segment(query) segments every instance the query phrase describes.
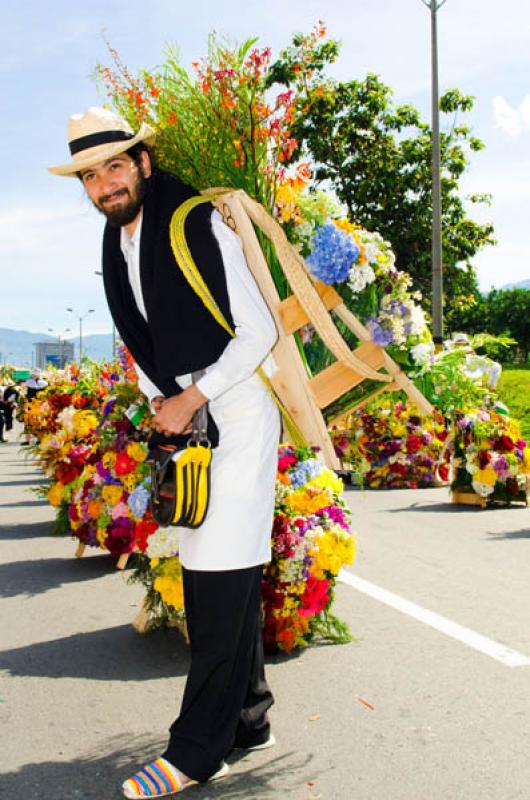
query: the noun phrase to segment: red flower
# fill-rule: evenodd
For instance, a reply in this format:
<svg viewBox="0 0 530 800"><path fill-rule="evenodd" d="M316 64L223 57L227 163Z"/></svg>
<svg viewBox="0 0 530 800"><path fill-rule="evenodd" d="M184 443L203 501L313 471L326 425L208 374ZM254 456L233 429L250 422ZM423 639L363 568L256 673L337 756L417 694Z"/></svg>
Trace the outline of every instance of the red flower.
<svg viewBox="0 0 530 800"><path fill-rule="evenodd" d="M504 453L505 452L510 452L515 448L515 444L511 438L503 433L499 438L495 440L493 447L496 452Z"/></svg>
<svg viewBox="0 0 530 800"><path fill-rule="evenodd" d="M398 475L403 476L407 473L408 469L407 465L398 463L392 463L389 467L390 472Z"/></svg>
<svg viewBox="0 0 530 800"><path fill-rule="evenodd" d="M125 475L134 471L137 465L136 461L128 456L124 451L116 457L115 471L117 475Z"/></svg>
<svg viewBox="0 0 530 800"><path fill-rule="evenodd" d="M444 481L448 481L449 477L449 466L446 464L441 464L438 471L440 478Z"/></svg>
<svg viewBox="0 0 530 800"><path fill-rule="evenodd" d="M326 607L330 600L328 592L329 588L329 580L319 580L312 576L308 578L305 591L301 598L302 607L299 610L300 616L313 616L322 612Z"/></svg>
<svg viewBox="0 0 530 800"><path fill-rule="evenodd" d="M422 449L423 444L422 437L414 435L410 435L407 437L406 448L407 453L415 453Z"/></svg>
<svg viewBox="0 0 530 800"><path fill-rule="evenodd" d="M297 458L293 455L285 455L279 458L278 465L278 472L286 472L289 468L297 463Z"/></svg>
<svg viewBox="0 0 530 800"><path fill-rule="evenodd" d="M68 484L75 480L82 472L82 468L80 467L64 463L61 463L55 470L54 474L55 478L63 484Z"/></svg>
<svg viewBox="0 0 530 800"><path fill-rule="evenodd" d="M485 467L489 464L491 460L491 456L490 452L482 450L481 450L478 455L479 464L481 469L485 469Z"/></svg>

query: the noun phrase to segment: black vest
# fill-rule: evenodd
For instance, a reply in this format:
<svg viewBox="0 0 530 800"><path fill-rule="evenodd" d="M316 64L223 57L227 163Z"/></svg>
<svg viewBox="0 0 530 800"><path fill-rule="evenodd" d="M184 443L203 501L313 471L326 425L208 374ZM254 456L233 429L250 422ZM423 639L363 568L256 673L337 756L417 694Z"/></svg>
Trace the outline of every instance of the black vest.
<svg viewBox="0 0 530 800"><path fill-rule="evenodd" d="M128 278L127 266L120 246L121 228L106 224L103 240L103 278L109 309L122 339L137 363L155 385L168 397L181 392L173 376L204 369L217 361L231 337L215 320L189 285L176 262L170 245L169 226L172 216L178 205L197 193L166 172L155 170L149 181L149 187L144 202L140 246L140 270L142 291L147 314L147 323L138 309ZM185 223L185 236L193 258L204 280L229 324L233 327L222 255L211 225L212 205L203 203L192 210ZM218 441L217 429L210 419L209 433L213 445ZM181 445L182 437L171 437L172 441Z"/></svg>

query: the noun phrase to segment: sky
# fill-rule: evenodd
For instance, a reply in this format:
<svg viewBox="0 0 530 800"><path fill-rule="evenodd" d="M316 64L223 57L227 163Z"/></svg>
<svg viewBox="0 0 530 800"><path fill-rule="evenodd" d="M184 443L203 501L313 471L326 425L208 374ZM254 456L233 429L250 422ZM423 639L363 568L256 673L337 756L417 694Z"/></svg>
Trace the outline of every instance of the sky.
<svg viewBox="0 0 530 800"><path fill-rule="evenodd" d="M78 330L78 317L83 316L83 333L110 332L111 324L101 284L100 267L102 219L91 206L76 179L52 176L45 167L69 161L66 132L68 116L104 101L91 77L96 63L110 64L105 35L131 70L154 67L162 61L165 43L177 43L185 68L206 52L208 34L214 31L236 42L258 35L261 46L271 45L275 54L290 42L293 32L308 32L320 18L326 22L329 35L343 42L341 54L331 73L338 79L362 79L368 71L377 73L394 91L396 102L414 104L428 121L430 113L430 15L421 0L270 0L259 2L199 0L87 0L79 5L61 0L15 2L0 0L0 23L3 35L0 56L0 111L3 172L0 195L0 261L2 272L0 327L43 332L72 335ZM493 195L492 207L471 213L477 221L493 220L498 244L479 253L474 261L482 290L530 278L530 244L527 219L530 209L530 90L528 68L530 33L530 5L518 0L447 0L438 13L440 91L453 87L476 97L474 111L464 119L487 148L474 156L461 184L464 195L487 192Z"/></svg>

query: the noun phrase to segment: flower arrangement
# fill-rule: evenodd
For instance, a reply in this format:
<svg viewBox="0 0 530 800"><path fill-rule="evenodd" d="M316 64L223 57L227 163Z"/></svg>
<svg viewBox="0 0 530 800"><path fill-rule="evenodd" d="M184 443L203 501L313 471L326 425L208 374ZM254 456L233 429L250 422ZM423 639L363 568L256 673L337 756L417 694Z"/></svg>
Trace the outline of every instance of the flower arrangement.
<svg viewBox="0 0 530 800"><path fill-rule="evenodd" d="M517 422L509 419L506 407L498 402L495 407L490 409L482 408L456 415L453 430L453 439L455 476L450 490L455 493L474 492L489 502L498 501L508 503L515 501L526 501L530 490L530 448L525 440L521 438L520 428Z"/></svg>
<svg viewBox="0 0 530 800"><path fill-rule="evenodd" d="M332 429L332 439L337 453L347 471L362 458L365 462L359 481L370 488L424 488L436 485L438 480L449 481L449 465L446 461L438 466L443 447L449 433L442 415L438 413L422 419L413 404L393 401L391 397L379 397L364 408L356 411L351 415L346 426ZM354 475L359 471L358 467L351 470Z"/></svg>
<svg viewBox="0 0 530 800"><path fill-rule="evenodd" d="M149 472L146 464L147 446L142 442L130 441L115 450L107 450L96 463L86 466L80 476L72 484L68 509L68 516L72 532L82 543L107 549L114 557L137 549L142 552L146 549L148 538L158 527L148 511L149 489Z"/></svg>
<svg viewBox="0 0 530 800"><path fill-rule="evenodd" d="M342 566L352 562L355 554L355 541L349 526L349 513L340 497L343 488L341 480L319 462L311 449L282 445L279 450L278 473L276 487L276 506L272 537L272 561L265 567L262 589L265 646L269 650L279 649L287 652L310 643L317 635L341 642L349 641L350 637L346 627L330 613L336 578Z"/></svg>
<svg viewBox="0 0 530 800"><path fill-rule="evenodd" d="M342 295L349 306L365 320L375 342L385 347L392 345L405 348L432 341L424 313L417 301L422 298L419 293L410 291L412 281L409 275L396 269L395 256L390 245L377 232L370 232L352 223L344 214L344 210L338 203L321 191L315 193L309 192L310 167L304 163L302 173L296 172L294 177L285 179L276 196L275 214L286 226L289 237L301 252L312 275L325 284L333 284Z"/></svg>

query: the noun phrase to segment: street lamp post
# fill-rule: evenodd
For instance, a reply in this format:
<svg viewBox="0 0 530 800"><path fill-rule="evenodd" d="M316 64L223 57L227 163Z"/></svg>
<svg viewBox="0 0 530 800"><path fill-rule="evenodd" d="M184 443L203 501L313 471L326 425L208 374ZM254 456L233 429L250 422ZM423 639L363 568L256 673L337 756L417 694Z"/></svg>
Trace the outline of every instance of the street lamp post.
<svg viewBox="0 0 530 800"><path fill-rule="evenodd" d="M116 357L116 327L113 319L112 321L112 356L114 360ZM103 274L101 270L94 270L94 274L99 275L97 276L102 276Z"/></svg>
<svg viewBox="0 0 530 800"><path fill-rule="evenodd" d="M421 0L426 7L430 9L431 21L431 65L432 79L431 83L432 123L432 322L433 340L437 350L441 349L443 341L443 275L441 221L441 199L440 154L439 107L438 70L437 21L437 12L445 4L446 0Z"/></svg>
<svg viewBox="0 0 530 800"><path fill-rule="evenodd" d="M73 308L67 306L66 310L71 313L78 318L79 322L79 363L81 366L82 356L82 322L90 313L94 313L95 309L88 309L84 315L80 315L75 312Z"/></svg>

